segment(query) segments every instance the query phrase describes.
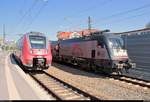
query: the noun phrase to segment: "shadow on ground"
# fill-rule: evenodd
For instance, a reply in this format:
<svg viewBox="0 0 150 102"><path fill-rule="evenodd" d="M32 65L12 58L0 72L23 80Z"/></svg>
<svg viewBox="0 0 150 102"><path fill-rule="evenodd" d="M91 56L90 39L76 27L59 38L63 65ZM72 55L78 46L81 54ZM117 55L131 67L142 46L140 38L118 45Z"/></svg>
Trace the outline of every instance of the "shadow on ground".
<svg viewBox="0 0 150 102"><path fill-rule="evenodd" d="M107 75L103 74L105 73L98 72L86 71L83 69L79 69L79 66L75 66L70 64L68 64L64 63L66 64L59 62L60 63L52 62L52 66L53 66L59 69L72 74L76 75L80 75L94 78L107 78Z"/></svg>
<svg viewBox="0 0 150 102"><path fill-rule="evenodd" d="M18 68L20 68L26 73L33 73L38 74L39 73L40 75L41 71L42 70L28 70L33 68L32 67L28 67L23 65L24 64L20 64L16 57L12 52L10 55L11 56L9 56L12 64L19 66Z"/></svg>
<svg viewBox="0 0 150 102"><path fill-rule="evenodd" d="M76 75L80 75L94 78L107 78L107 75L104 75L104 73L97 72L97 73L89 71L85 71L84 69L79 69L79 66L75 66L70 64L64 63L66 64L62 63L59 63L53 62L52 65L53 66L59 69L72 74ZM19 68L20 68L26 73L32 72L36 72L37 73L41 71L35 71L33 70L31 71L32 70L28 70L27 71L28 67L21 65L14 54L12 53L11 52L10 57L9 55L12 64L19 66Z"/></svg>
<svg viewBox="0 0 150 102"><path fill-rule="evenodd" d="M24 68L26 67L22 65L21 65L18 60L17 60L15 55L12 53L11 53L9 57L10 57L10 60L12 64L19 66L18 68L21 68L25 73L30 72Z"/></svg>

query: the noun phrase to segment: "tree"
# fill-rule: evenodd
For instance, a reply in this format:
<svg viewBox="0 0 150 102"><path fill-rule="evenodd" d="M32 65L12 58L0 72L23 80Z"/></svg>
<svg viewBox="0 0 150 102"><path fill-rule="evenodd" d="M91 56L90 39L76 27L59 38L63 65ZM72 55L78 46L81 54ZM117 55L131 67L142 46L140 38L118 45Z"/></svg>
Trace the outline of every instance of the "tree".
<svg viewBox="0 0 150 102"><path fill-rule="evenodd" d="M150 28L150 21L146 26L146 28Z"/></svg>

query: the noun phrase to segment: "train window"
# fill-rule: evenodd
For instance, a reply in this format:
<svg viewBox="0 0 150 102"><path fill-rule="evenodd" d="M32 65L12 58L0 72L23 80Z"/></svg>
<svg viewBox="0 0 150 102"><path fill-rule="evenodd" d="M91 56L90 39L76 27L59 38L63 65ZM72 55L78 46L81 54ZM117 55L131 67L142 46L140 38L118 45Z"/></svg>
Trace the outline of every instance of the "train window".
<svg viewBox="0 0 150 102"><path fill-rule="evenodd" d="M17 43L17 47L20 51L22 47L21 46L22 43L20 38Z"/></svg>
<svg viewBox="0 0 150 102"><path fill-rule="evenodd" d="M31 35L29 37L31 46L32 48L43 49L41 48L46 48L46 37L41 36L37 36L33 35L35 36Z"/></svg>
<svg viewBox="0 0 150 102"><path fill-rule="evenodd" d="M109 44L111 48L116 48L114 49L119 48L123 48L124 44L123 45L123 40L118 38L109 38Z"/></svg>

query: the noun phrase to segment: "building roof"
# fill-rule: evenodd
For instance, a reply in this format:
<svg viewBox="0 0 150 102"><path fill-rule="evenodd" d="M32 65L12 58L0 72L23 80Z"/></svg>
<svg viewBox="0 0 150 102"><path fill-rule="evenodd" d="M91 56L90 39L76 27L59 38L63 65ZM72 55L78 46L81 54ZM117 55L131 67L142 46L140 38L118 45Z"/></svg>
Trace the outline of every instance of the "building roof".
<svg viewBox="0 0 150 102"><path fill-rule="evenodd" d="M125 32L115 33L113 34L125 34L138 32L146 31L150 31L150 28L143 28L145 29L141 29L130 31Z"/></svg>

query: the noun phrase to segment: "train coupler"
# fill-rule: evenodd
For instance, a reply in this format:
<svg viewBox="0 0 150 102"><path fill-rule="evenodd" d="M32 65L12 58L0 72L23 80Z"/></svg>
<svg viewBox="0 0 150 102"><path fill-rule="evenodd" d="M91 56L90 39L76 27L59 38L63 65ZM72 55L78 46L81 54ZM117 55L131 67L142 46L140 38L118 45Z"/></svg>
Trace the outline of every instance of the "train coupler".
<svg viewBox="0 0 150 102"><path fill-rule="evenodd" d="M124 68L125 66L125 70L128 74L129 73L129 69L132 68L136 68L136 63L130 63L132 62L125 64Z"/></svg>
<svg viewBox="0 0 150 102"><path fill-rule="evenodd" d="M33 58L33 67L38 68L44 68L46 65L46 59L44 58Z"/></svg>
<svg viewBox="0 0 150 102"><path fill-rule="evenodd" d="M116 72L118 75L122 75L124 67L124 63L116 63L115 66Z"/></svg>

